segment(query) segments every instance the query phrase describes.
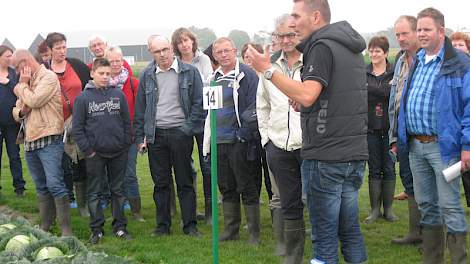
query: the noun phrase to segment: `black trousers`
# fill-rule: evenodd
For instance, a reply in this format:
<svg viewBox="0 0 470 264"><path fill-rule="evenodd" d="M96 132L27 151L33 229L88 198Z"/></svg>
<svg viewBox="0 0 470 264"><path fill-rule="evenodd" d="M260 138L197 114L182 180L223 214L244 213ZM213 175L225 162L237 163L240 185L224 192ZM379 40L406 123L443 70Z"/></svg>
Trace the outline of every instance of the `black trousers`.
<svg viewBox="0 0 470 264"><path fill-rule="evenodd" d="M277 147L270 141L265 146L268 164L273 174L279 189L281 204L281 208L283 213L284 219L293 220L303 219L302 187L301 176L301 166L302 160L300 156L300 150L290 151L286 151Z"/></svg>
<svg viewBox="0 0 470 264"><path fill-rule="evenodd" d="M191 165L191 157L193 146L193 137L185 134L179 128L161 129L157 128L155 135L155 143L148 145L148 154L150 169L153 181L155 185L154 188L153 197L157 208L156 215L157 228L165 231L169 231L171 226L170 199L170 187L173 167L175 175L175 180L177 188L177 194L180 202L183 224L183 231L187 233L196 227L196 204Z"/></svg>
<svg viewBox="0 0 470 264"><path fill-rule="evenodd" d="M3 147L3 141L5 141L8 158L9 158L10 170L13 180L13 185L15 190L25 190L25 182L23 177L22 168L22 164L20 156L20 147L16 144L16 140L19 129L19 124L14 124L12 125L0 125L0 168L1 166L2 155Z"/></svg>
<svg viewBox="0 0 470 264"><path fill-rule="evenodd" d="M259 204L259 191L258 174L256 166L257 161L259 166L259 160L253 161L249 161L247 158L247 152L248 144L246 143L236 142L238 143L222 144L217 144L218 170L218 183L219 189L223 197L223 202L239 203L241 194L243 204L248 205Z"/></svg>
<svg viewBox="0 0 470 264"><path fill-rule="evenodd" d="M123 210L123 205L125 198L123 194L123 184L127 163L128 150L126 149L117 156L112 158L103 157L98 154L90 158L86 158L87 180L87 198L90 215L90 227L93 232L98 231L103 231L105 220L100 202L102 195L103 185L105 182L105 177L109 184L111 195L111 204L113 220L112 224L114 232L125 229L127 224L127 220ZM106 166L109 169L107 174L105 170Z"/></svg>

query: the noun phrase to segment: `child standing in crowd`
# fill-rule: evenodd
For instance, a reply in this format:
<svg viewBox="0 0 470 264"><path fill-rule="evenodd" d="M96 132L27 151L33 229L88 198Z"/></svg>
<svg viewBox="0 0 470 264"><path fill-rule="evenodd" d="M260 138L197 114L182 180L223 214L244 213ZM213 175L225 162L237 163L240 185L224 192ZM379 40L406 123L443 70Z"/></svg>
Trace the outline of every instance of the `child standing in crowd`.
<svg viewBox="0 0 470 264"><path fill-rule="evenodd" d="M132 239L126 229L127 221L123 211L124 196L122 188L127 162L127 155L131 140L130 114L124 94L118 89L113 89L108 85L109 81L111 68L108 60L103 58L94 60L91 75L93 80L87 84L84 91L76 100L74 109L73 132L79 147L86 154L87 170L87 182L88 204L90 212L90 226L92 233L90 240L90 244L97 244L104 235L103 228L105 220L102 209L99 205L103 181L104 169L108 168L107 180L109 184L111 193L113 223L113 232L117 237L125 239Z"/></svg>

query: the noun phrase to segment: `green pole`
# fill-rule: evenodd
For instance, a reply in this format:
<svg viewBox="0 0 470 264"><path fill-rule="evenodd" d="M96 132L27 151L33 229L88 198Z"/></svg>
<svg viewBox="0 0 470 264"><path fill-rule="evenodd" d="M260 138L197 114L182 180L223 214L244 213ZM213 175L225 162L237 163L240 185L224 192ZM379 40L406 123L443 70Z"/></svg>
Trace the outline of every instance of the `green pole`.
<svg viewBox="0 0 470 264"><path fill-rule="evenodd" d="M213 258L213 264L219 264L218 257L219 257L218 250L218 216L217 177L217 123L216 125L217 117L216 119L217 109L211 109L210 112L211 138L211 145L210 143L211 151L211 180L212 214L212 236ZM215 81L211 81L211 87L216 85Z"/></svg>

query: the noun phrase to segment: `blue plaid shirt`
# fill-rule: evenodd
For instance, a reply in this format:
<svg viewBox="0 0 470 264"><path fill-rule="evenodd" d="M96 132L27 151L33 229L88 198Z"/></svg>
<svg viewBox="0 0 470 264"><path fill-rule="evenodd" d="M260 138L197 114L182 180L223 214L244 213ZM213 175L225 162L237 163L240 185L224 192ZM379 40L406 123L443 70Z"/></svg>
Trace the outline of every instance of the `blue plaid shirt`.
<svg viewBox="0 0 470 264"><path fill-rule="evenodd" d="M438 74L442 64L444 53L444 48L442 47L435 58L425 64L425 49L420 50L417 54L417 65L410 88L406 104L406 121L407 133L411 135L437 135L437 112L434 103L435 92L433 87L435 78Z"/></svg>

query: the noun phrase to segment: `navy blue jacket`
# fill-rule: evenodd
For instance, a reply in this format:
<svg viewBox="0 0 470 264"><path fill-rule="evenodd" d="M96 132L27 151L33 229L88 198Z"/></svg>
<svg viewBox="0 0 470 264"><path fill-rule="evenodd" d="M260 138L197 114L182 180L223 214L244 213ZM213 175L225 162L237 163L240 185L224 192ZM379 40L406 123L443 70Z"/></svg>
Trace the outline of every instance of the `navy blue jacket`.
<svg viewBox="0 0 470 264"><path fill-rule="evenodd" d="M6 84L0 84L0 125L11 125L16 124L15 120L13 119L12 110L16 103L17 98L13 91L13 90L17 83L17 76L15 70L11 68L8 68L8 75L9 83L5 85Z"/></svg>
<svg viewBox="0 0 470 264"><path fill-rule="evenodd" d="M95 152L103 157L112 158L127 150L131 143L131 130L130 117L126 99L124 94L121 90L110 87L106 89L97 89L92 81L89 81L82 93L76 98L73 111L73 119L72 132L79 149L88 156Z"/></svg>

